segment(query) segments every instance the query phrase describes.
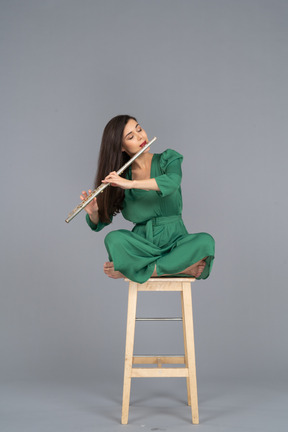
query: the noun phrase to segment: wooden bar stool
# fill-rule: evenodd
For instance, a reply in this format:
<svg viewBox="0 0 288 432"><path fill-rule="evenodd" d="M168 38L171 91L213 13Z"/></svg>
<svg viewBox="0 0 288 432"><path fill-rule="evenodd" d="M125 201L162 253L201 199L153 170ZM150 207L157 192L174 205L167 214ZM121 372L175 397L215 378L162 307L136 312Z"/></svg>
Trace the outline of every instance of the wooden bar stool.
<svg viewBox="0 0 288 432"><path fill-rule="evenodd" d="M121 424L128 424L129 407L131 383L131 378L146 377L186 377L187 387L188 403L191 407L193 424L199 424L197 387L195 353L192 304L191 287L191 282L195 282L195 278L163 278L160 277L156 278L151 278L143 284L139 284L126 279L129 283L126 342L124 374L122 409L122 415ZM160 321L181 320L183 324L184 346L184 355L170 356L154 355L156 356L137 356L133 355L134 347L135 321ZM178 318L136 318L137 295L138 291L181 291L182 317ZM154 364L158 367L153 368L149 367L132 367L136 364ZM162 364L183 364L185 367L166 367L162 368Z"/></svg>

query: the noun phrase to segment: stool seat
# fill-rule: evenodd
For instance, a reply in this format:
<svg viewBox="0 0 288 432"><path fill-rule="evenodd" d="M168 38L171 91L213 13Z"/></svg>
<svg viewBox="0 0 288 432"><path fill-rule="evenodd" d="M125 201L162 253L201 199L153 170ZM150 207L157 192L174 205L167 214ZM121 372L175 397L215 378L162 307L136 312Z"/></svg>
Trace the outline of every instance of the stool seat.
<svg viewBox="0 0 288 432"><path fill-rule="evenodd" d="M192 423L199 424L197 385L193 320L191 285L196 279L192 277L155 277L148 280L142 284L126 279L124 280L129 282L127 320L125 358L121 424L128 424L129 407L131 384L131 378L148 377L185 377L187 384L187 391L188 403L191 407L192 415ZM137 356L133 354L134 346L135 326L135 322L140 320L168 321L177 321L182 320L183 325L184 347L185 356L173 355L146 355ZM182 318L156 318L142 319L136 318L137 295L138 291L179 291L181 294L182 314ZM139 364L143 365L150 364L154 364L158 367L132 367ZM166 367L162 368L162 364L169 365L184 365L184 367Z"/></svg>

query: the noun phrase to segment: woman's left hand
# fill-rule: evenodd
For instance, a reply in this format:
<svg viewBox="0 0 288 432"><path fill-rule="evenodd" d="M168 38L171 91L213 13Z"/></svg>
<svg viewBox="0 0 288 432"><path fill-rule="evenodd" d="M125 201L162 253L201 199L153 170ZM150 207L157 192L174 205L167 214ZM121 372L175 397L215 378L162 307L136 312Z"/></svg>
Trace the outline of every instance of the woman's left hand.
<svg viewBox="0 0 288 432"><path fill-rule="evenodd" d="M110 186L119 187L123 189L131 189L132 187L132 181L126 179L120 176L115 172L117 171L112 171L108 176L107 175L103 181L102 179L102 183L109 183L112 185Z"/></svg>

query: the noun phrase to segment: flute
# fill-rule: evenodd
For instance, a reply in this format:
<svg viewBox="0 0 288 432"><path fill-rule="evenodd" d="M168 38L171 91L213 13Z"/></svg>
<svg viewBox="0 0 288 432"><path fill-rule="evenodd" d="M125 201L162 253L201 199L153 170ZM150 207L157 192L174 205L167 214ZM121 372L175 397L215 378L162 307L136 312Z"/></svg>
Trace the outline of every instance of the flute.
<svg viewBox="0 0 288 432"><path fill-rule="evenodd" d="M70 212L65 222L69 223L78 213L82 210L99 194L103 192L105 188L111 184L112 183L105 183L107 184L102 184L99 186L86 197L75 209ZM117 171L118 176L119 175L128 167L133 163L135 159L139 157L146 149L150 147L153 142L158 138L155 137L149 142L137 153L125 164Z"/></svg>

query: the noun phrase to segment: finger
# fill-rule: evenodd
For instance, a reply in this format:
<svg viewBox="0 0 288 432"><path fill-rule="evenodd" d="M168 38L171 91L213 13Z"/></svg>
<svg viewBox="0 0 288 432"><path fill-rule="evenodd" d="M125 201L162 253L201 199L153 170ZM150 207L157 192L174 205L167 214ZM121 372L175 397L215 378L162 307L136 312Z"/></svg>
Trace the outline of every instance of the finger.
<svg viewBox="0 0 288 432"><path fill-rule="evenodd" d="M118 175L117 174L115 171L114 171L110 173L105 177L108 178L113 178Z"/></svg>

